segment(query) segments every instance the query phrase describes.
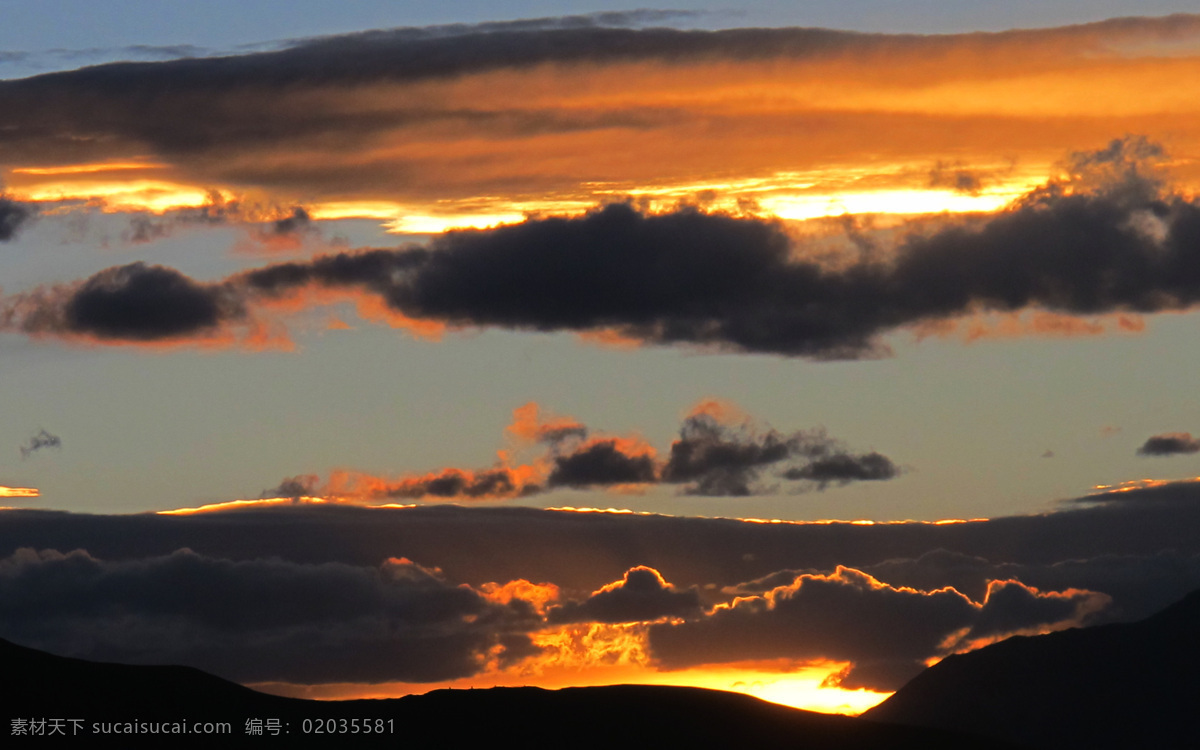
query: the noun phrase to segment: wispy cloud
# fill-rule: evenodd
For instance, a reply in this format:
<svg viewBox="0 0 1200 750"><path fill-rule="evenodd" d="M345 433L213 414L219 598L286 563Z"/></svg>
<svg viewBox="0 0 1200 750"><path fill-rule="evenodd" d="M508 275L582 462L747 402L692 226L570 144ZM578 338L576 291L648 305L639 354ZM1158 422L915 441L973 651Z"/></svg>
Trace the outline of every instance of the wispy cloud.
<svg viewBox="0 0 1200 750"><path fill-rule="evenodd" d="M776 478L810 481L823 490L828 484L893 479L900 471L886 456L875 453L855 455L821 429L784 434L769 428L760 428L753 420L727 405L710 400L700 403L685 420L662 471L663 482L683 485L686 494L716 496L744 496L772 491L757 482L766 470L774 469Z"/></svg>
<svg viewBox="0 0 1200 750"><path fill-rule="evenodd" d="M680 486L686 495L743 496L776 492L779 487L757 481L769 470L775 479L790 482L793 490L812 484L823 490L828 484L893 479L901 472L888 458L875 452L857 456L821 429L783 434L758 424L731 405L706 399L687 416L665 459L660 457L654 447L638 437L595 434L584 425L568 417L539 418L539 407L532 402L516 409L506 434L517 439L519 445L499 451L497 465L484 469L445 468L426 473L385 477L337 469L323 485L315 474L285 478L277 487L263 492L261 497L319 497L373 503L404 499L489 500L529 496L557 489L610 489L645 488L656 485ZM516 458L531 446L541 451L522 464Z"/></svg>
<svg viewBox="0 0 1200 750"><path fill-rule="evenodd" d="M34 435L20 447L20 452L23 459L28 458L35 453L46 448L61 448L62 444L61 438L42 429Z"/></svg>

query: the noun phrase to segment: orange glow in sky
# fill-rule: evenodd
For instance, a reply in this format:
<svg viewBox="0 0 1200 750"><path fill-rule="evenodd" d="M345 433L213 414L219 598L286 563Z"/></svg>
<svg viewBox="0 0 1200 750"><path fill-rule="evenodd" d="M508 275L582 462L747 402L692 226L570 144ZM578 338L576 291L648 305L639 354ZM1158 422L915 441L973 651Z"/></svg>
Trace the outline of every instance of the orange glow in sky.
<svg viewBox="0 0 1200 750"><path fill-rule="evenodd" d="M37 488L8 487L0 486L0 497L34 498L40 496L40 492Z"/></svg>
<svg viewBox="0 0 1200 750"><path fill-rule="evenodd" d="M308 504L322 504L328 502L324 499L312 497L301 497L299 498L277 498L236 500L209 504L195 507L156 511L157 515L191 515L203 513L217 512L240 508L267 507L290 505L299 503Z"/></svg>
<svg viewBox="0 0 1200 750"><path fill-rule="evenodd" d="M1098 494L1110 494L1123 493L1175 484L1182 482L1200 482L1200 477L1177 479L1179 480L1145 479L1128 480L1112 485L1095 485L1092 489Z"/></svg>
<svg viewBox="0 0 1200 750"><path fill-rule="evenodd" d="M50 167L32 167L16 168L12 170L12 174L46 176L55 175L89 174L113 171L142 170L166 168L167 164L155 163L131 162L119 162L117 163L104 163L69 165Z"/></svg>
<svg viewBox="0 0 1200 750"><path fill-rule="evenodd" d="M174 209L202 207L212 201L212 191L203 187L162 180L134 179L118 181L111 179L102 181L43 181L28 183L15 182L8 186L8 193L14 199L27 202L83 201L100 205L105 211L144 211L159 213Z"/></svg>
<svg viewBox="0 0 1200 750"><path fill-rule="evenodd" d="M437 684L408 683L299 685L287 683L259 683L251 685L254 689L279 695L327 700L391 698L449 688L458 689L498 687L535 686L549 689L624 684L644 684L694 687L742 693L771 702L812 711L857 715L886 699L891 693L823 687L822 682L846 667L846 663L832 662L799 663L786 660L715 665L665 672L635 664L620 664L586 667L543 667L536 676L517 670L505 670Z"/></svg>
<svg viewBox="0 0 1200 750"><path fill-rule="evenodd" d="M583 186L576 199L564 200L552 197L516 201L502 196L478 196L467 202L399 203L383 200L315 202L306 208L313 220L370 219L381 221L388 232L402 234L436 234L455 229L478 229L521 222L529 215L578 215L604 201L630 196L647 202L656 210L663 210L710 190L716 196L705 206L711 210L739 211L751 200L760 214L796 221L845 215L870 214L903 215L997 211L1041 180L1033 178L1009 179L972 195L939 187L908 187L865 189L843 184L848 175L826 172L822 183L792 181L803 177L788 175L723 183L678 184L669 186L630 184L619 190L610 185ZM123 178L119 172L148 169L145 165L105 165L83 164L59 167L27 167L11 170L8 192L13 199L29 202L79 201L97 205L109 212L142 211L154 213L212 205L213 187L165 179ZM218 188L216 194L229 201L235 193L229 188ZM105 171L105 179L61 179L81 175L92 176Z"/></svg>
<svg viewBox="0 0 1200 750"><path fill-rule="evenodd" d="M1161 141L1186 189L1200 174L1200 102L1183 82L1200 77L1200 26L1192 17L988 34L877 37L872 35L763 55L712 54L553 61L527 66L482 66L449 76L369 77L353 87L312 81L277 89L215 91L169 91L139 115L162 127L189 125L176 114L205 105L232 122L228 138L186 149L154 146L133 125L90 141L77 164L45 164L46 145L35 139L6 155L5 183L13 198L32 201L93 200L106 207L158 211L204 204L210 191L266 193L269 204L307 206L315 219L372 218L401 233L429 233L519 221L529 214L573 214L615 198L647 199L655 211L685 200L716 210L747 210L793 220L863 213L904 215L995 211L1045 177L1064 154L1137 132ZM346 140L292 135L290 119L319 111L322 132L377 123ZM44 102L46 138L57 137L56 102ZM242 138L238 125L255 133L279 125L280 139Z"/></svg>

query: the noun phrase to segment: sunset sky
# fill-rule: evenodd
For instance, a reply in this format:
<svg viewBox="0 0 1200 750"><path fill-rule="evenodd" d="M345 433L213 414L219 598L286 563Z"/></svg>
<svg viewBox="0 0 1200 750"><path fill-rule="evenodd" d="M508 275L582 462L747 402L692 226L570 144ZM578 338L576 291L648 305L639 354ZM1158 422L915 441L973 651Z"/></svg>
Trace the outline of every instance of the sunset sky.
<svg viewBox="0 0 1200 750"><path fill-rule="evenodd" d="M965 2L675 3L673 10L630 10L614 3L288 3L120 3L120 10L62 0L0 3L0 372L0 444L0 636L62 654L145 663L183 662L281 693L327 697L400 694L444 685L658 683L723 687L822 710L861 710L937 659L1005 637L1144 616L1199 585L1200 411L1195 395L1196 307L1200 298L1200 17L1176 2Z"/></svg>

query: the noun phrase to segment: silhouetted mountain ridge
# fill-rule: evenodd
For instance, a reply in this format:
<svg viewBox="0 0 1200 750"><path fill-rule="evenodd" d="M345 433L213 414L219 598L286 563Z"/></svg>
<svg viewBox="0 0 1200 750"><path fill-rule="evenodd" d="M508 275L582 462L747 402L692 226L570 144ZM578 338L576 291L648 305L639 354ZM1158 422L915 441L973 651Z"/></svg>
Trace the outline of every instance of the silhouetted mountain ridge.
<svg viewBox="0 0 1200 750"><path fill-rule="evenodd" d="M950 729L992 736L1032 747L1058 750L1120 748L1200 748L1194 717L1200 702L1200 595L1199 590L1157 614L1142 621L1076 629L1032 637L1014 637L974 652L952 656L920 674L885 702L863 714L869 719L902 724Z"/></svg>
<svg viewBox="0 0 1200 750"><path fill-rule="evenodd" d="M793 709L740 694L694 688L631 685L547 690L533 687L434 691L425 695L386 700L312 701L266 695L188 667L108 664L55 656L0 640L0 663L12 696L4 701L9 719L84 719L81 733L91 737L96 722L230 722L232 738L246 736L246 720L278 719L279 738L304 739L321 719L369 720L387 731L321 738L343 743L454 747L495 742L504 735L523 735L575 747L724 746L770 748L821 748L825 750L879 750L918 747L929 750L969 747L1000 750L1013 746L939 730L890 725ZM161 743L162 737L142 733L141 738ZM126 746L135 736L126 733L121 739ZM255 743L280 741L255 737Z"/></svg>

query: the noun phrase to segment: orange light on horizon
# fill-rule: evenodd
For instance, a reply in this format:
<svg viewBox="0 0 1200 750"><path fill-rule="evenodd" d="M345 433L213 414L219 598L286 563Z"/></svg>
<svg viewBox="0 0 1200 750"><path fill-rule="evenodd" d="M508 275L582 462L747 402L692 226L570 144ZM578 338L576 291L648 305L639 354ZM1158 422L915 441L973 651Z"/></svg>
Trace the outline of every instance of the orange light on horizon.
<svg viewBox="0 0 1200 750"><path fill-rule="evenodd" d="M1129 480L1110 485L1096 485L1092 488L1096 494L1116 494L1160 487L1173 484L1194 483L1200 482L1200 477L1187 478L1170 480L1158 479L1141 479Z"/></svg>
<svg viewBox="0 0 1200 750"><path fill-rule="evenodd" d="M910 519L877 520L859 519L805 519L797 520L789 519L724 516L708 516L697 514L688 514L687 518L734 521L753 524L820 525L858 525L862 526L883 525L945 525L986 522L992 519L984 517L978 517L967 519L938 519L932 520ZM610 508L565 506L546 506L544 510L578 513L594 513L629 514L670 517L680 517L659 511L637 511L626 508Z"/></svg>
<svg viewBox="0 0 1200 750"><path fill-rule="evenodd" d="M243 499L207 504L195 507L155 511L156 515L190 515L213 512L217 512L239 508L262 507L272 507L303 504L325 504L329 502L323 498L304 496L295 498L281 498Z"/></svg>
<svg viewBox="0 0 1200 750"><path fill-rule="evenodd" d="M321 700L379 699L421 694L441 689L475 689L534 686L552 690L564 688L638 684L704 688L746 694L769 702L816 712L857 715L888 698L892 693L861 689L849 690L823 683L849 666L844 662L798 662L782 659L705 666L673 671L662 671L636 664L619 664L584 667L548 667L533 675L514 669L490 672L472 677L432 684L397 682L375 684L337 683L306 685L279 682L249 684L250 688L276 695Z"/></svg>
<svg viewBox="0 0 1200 750"><path fill-rule="evenodd" d="M436 498L422 502L399 503L395 502L365 502L350 495L330 496L332 497L306 496L295 498L276 498L242 499L213 503L192 507L154 511L161 515L187 515L253 507L283 507L300 504L313 505L349 505L371 509L412 509L432 504L471 507L478 503L463 506L454 499L443 501ZM693 515L687 518L744 522L751 524L786 525L836 525L861 526L890 525L927 525L938 526L986 522L992 519L984 517L928 520L902 519L893 520L837 519L794 520L790 519ZM659 511L649 511L618 507L576 506L542 506L545 511L579 514L598 514L670 517L681 517ZM1166 480L1137 480L1154 483L1151 486L1173 483ZM1177 481L1200 481L1199 479ZM6 496L0 490L0 497Z"/></svg>
<svg viewBox="0 0 1200 750"><path fill-rule="evenodd" d="M545 508L547 510L563 512L587 514L590 513L599 513L621 515L641 515L645 516L664 515L664 514L642 511L635 511L631 509L610 507L609 508L587 507L561 506L554 506Z"/></svg>

